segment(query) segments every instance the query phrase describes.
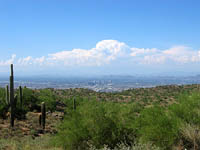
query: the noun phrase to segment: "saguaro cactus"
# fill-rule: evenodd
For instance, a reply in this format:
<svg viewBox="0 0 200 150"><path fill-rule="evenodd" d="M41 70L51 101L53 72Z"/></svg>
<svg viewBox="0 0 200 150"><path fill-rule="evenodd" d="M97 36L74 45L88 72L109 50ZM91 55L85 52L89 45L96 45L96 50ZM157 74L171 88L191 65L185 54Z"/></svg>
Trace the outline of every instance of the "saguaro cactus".
<svg viewBox="0 0 200 150"><path fill-rule="evenodd" d="M41 120L42 115L40 113L39 115L39 124L41 127L41 124L42 122L41 123L42 119Z"/></svg>
<svg viewBox="0 0 200 150"><path fill-rule="evenodd" d="M76 110L76 99L74 97L73 102L73 109Z"/></svg>
<svg viewBox="0 0 200 150"><path fill-rule="evenodd" d="M41 118L41 122L43 129L45 129L46 117L46 109L45 102L42 102L41 107L41 111L42 115Z"/></svg>
<svg viewBox="0 0 200 150"><path fill-rule="evenodd" d="M13 68L13 64L11 64L11 68L10 83L10 90L9 99L11 108L10 119L10 123L11 127L14 127L14 121L15 117L14 114L15 116L14 110L15 112L14 99L14 83Z"/></svg>
<svg viewBox="0 0 200 150"><path fill-rule="evenodd" d="M5 88L6 94L6 101L7 105L10 105L9 98L9 88L7 84Z"/></svg>
<svg viewBox="0 0 200 150"><path fill-rule="evenodd" d="M22 92L22 88L23 87L19 86L19 93L20 105L21 110L22 108L23 103L22 105L23 102L23 98L22 95L23 97Z"/></svg>
<svg viewBox="0 0 200 150"><path fill-rule="evenodd" d="M16 93L14 96L14 108L18 107L17 106L18 95Z"/></svg>

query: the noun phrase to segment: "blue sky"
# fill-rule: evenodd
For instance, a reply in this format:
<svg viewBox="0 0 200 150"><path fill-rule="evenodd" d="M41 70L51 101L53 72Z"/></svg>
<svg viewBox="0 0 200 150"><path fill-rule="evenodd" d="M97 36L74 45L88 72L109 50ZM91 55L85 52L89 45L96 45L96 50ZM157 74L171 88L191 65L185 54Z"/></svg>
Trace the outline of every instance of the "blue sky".
<svg viewBox="0 0 200 150"><path fill-rule="evenodd" d="M172 72L183 72L187 74L199 73L198 69L200 66L200 2L199 0L0 0L0 74L8 73L9 63L14 63L17 74L49 74L64 73L73 75L102 74L157 74L162 73L169 74Z"/></svg>

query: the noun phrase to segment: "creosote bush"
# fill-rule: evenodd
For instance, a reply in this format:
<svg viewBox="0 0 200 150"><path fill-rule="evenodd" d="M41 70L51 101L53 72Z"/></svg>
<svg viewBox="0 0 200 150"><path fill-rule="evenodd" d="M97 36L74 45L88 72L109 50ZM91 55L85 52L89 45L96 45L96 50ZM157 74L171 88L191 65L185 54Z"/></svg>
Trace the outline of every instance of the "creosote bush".
<svg viewBox="0 0 200 150"><path fill-rule="evenodd" d="M106 102L86 101L77 107L76 111L68 110L64 120L59 128L59 132L55 140L58 145L62 145L66 149L88 149L89 145L93 145L97 148L102 148L104 145L108 145L111 149L121 142L130 144L130 145L134 142L135 136L133 129L131 129L131 122L133 122L136 111L134 111L134 107L137 112L139 108L136 109L136 105L126 105L122 106L118 103ZM122 108L120 107L126 107L126 109Z"/></svg>
<svg viewBox="0 0 200 150"><path fill-rule="evenodd" d="M178 129L179 121L177 118L170 116L164 108L158 106L154 106L154 107L144 109L141 113L137 120L138 136L144 143L151 142L156 145L160 147L165 147L163 148L169 149L173 145L175 141L178 137L179 127Z"/></svg>

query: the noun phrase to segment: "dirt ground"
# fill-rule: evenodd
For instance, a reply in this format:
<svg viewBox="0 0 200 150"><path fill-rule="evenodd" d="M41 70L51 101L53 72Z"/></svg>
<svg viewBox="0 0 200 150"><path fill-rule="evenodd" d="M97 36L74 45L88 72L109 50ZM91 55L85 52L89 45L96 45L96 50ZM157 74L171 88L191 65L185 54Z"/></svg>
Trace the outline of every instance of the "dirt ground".
<svg viewBox="0 0 200 150"><path fill-rule="evenodd" d="M33 112L28 112L26 115L26 119L22 120L15 120L15 125L12 129L10 126L10 122L9 118L5 120L1 119L0 120L0 138L8 139L9 138L19 138L27 136L32 136L33 140L36 137L41 136L45 134L53 134L57 133L57 131L56 127L60 122L62 119L64 115L62 112L59 112L47 113L46 118L46 126L44 131L41 126L39 124L39 113Z"/></svg>

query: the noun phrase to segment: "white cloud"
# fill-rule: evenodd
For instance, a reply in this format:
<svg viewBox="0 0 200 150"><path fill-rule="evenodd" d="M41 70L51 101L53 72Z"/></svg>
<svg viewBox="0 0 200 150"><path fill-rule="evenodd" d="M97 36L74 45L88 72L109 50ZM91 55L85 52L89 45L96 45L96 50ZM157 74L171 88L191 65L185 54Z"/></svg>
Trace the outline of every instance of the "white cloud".
<svg viewBox="0 0 200 150"><path fill-rule="evenodd" d="M58 65L63 66L61 65L70 66L101 66L118 62L122 63L127 61L130 66L137 64L164 64L169 62L172 63L179 63L183 64L188 63L200 62L200 50L195 50L189 47L183 46L175 46L168 49L163 50L156 48L142 48L130 47L125 43L114 40L104 40L97 43L95 47L90 49L75 49L62 51L55 53L51 54L47 54L47 56L43 56L36 58L30 56L22 58L17 58L16 55L12 55L10 59L6 60L0 60L0 66L5 66L14 63L21 66L32 65L54 66ZM129 59L131 63L129 64Z"/></svg>
<svg viewBox="0 0 200 150"><path fill-rule="evenodd" d="M9 65L13 63L14 63L16 56L17 55L13 54L10 59L3 61L5 60L1 60L0 62L0 66L4 66Z"/></svg>
<svg viewBox="0 0 200 150"><path fill-rule="evenodd" d="M186 63L199 62L200 60L200 51L196 51L189 47L181 46L177 46L164 50L160 50L158 51L154 54L153 55L149 55L145 56L145 62L151 63L165 63L169 62L182 63Z"/></svg>
<svg viewBox="0 0 200 150"><path fill-rule="evenodd" d="M23 58L19 58L17 62L18 64L23 65L31 65L33 60L34 59L30 56Z"/></svg>
<svg viewBox="0 0 200 150"><path fill-rule="evenodd" d="M51 63L52 61L56 62L62 62L66 65L70 65L97 66L95 65L99 66L105 64L107 64L114 60L125 56L126 55L126 51L128 48L128 47L125 43L119 42L115 40L103 40L105 41L101 41L96 44L96 47L89 50L81 49L74 49L71 51L63 51L56 53L47 55L49 56L48 59Z"/></svg>
<svg viewBox="0 0 200 150"><path fill-rule="evenodd" d="M18 65L26 66L27 65L42 65L46 63L46 61L45 63L46 59L45 56L40 57L36 58L31 58L33 57L29 56L24 58L19 58L17 62Z"/></svg>
<svg viewBox="0 0 200 150"><path fill-rule="evenodd" d="M155 48L149 49L148 47L147 49L143 48L131 48L131 52L132 51L130 55L133 56L144 55L148 55L146 54L150 55L148 54L154 54L158 52L159 52L159 50Z"/></svg>
<svg viewBox="0 0 200 150"><path fill-rule="evenodd" d="M33 63L42 65L43 64L45 63L45 59L46 59L43 55L42 57L36 58L35 58Z"/></svg>

